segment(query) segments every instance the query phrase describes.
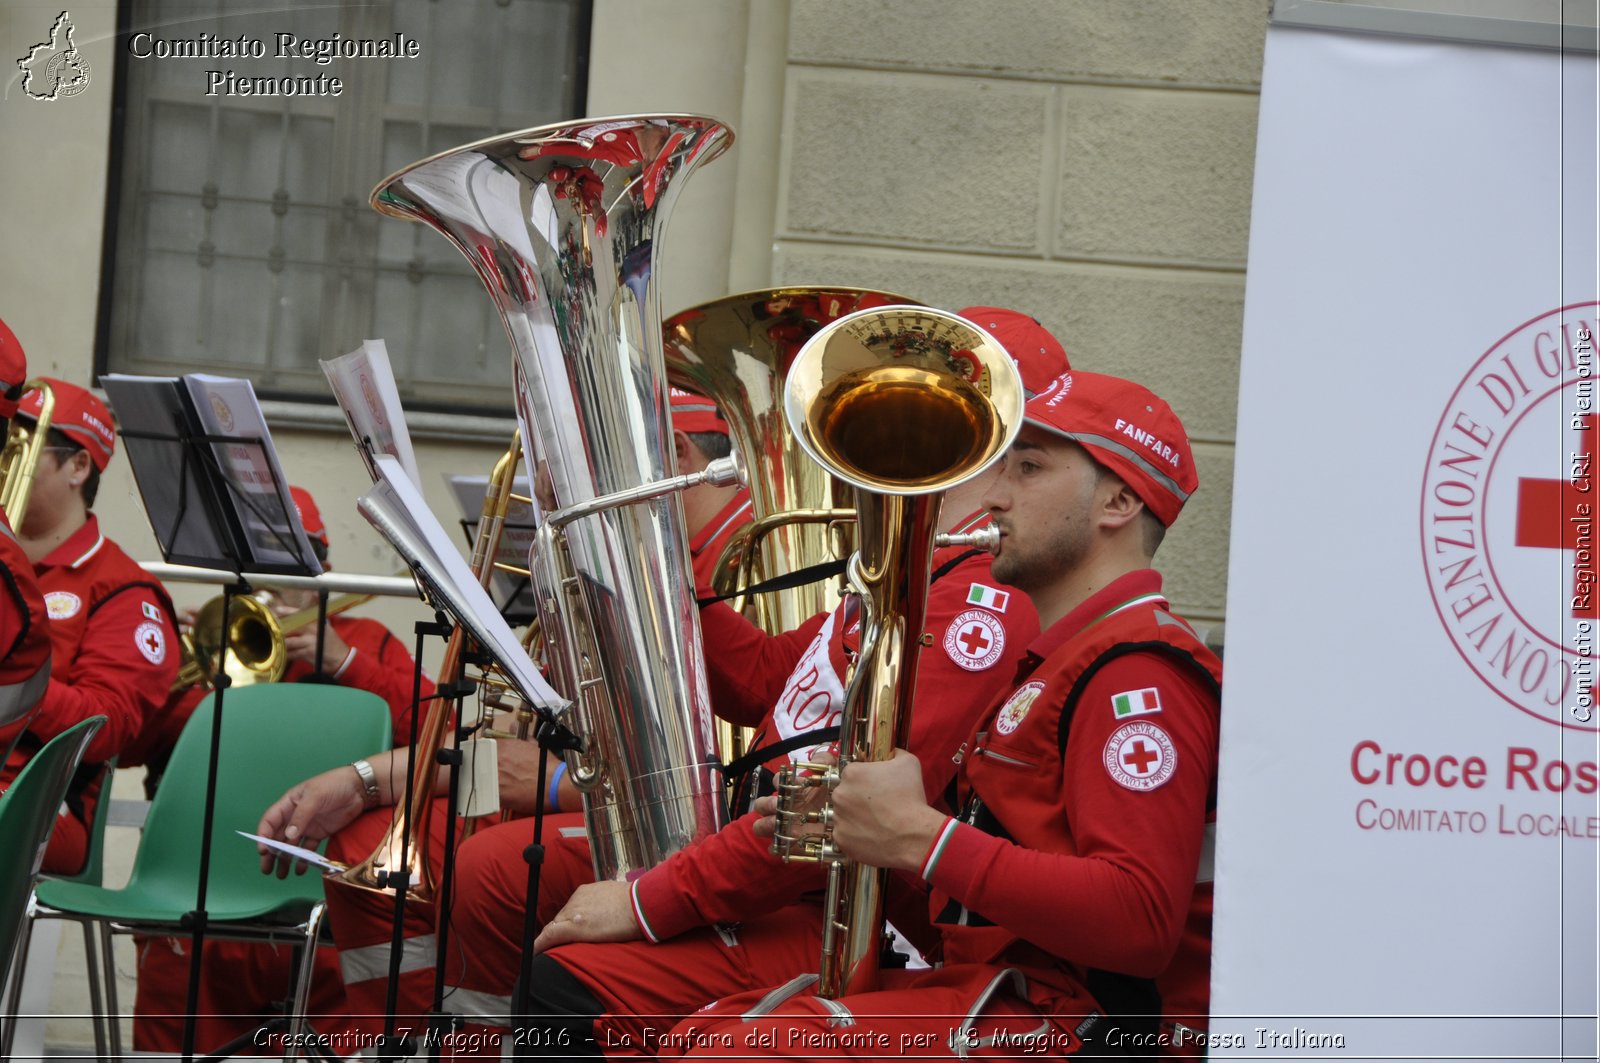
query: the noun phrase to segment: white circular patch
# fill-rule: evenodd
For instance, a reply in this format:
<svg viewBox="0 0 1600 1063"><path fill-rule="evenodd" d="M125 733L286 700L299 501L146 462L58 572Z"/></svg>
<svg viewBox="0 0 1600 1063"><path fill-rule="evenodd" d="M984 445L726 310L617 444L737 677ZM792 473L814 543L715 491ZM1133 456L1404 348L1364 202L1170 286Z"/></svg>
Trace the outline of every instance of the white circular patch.
<svg viewBox="0 0 1600 1063"><path fill-rule="evenodd" d="M1036 680L1025 684L1012 694L998 712L994 724L994 730L1001 735L1009 735L1016 731L1044 688L1045 682Z"/></svg>
<svg viewBox="0 0 1600 1063"><path fill-rule="evenodd" d="M45 593L44 598L48 617L53 620L67 619L75 615L80 611L82 603L80 596L64 591L54 591Z"/></svg>
<svg viewBox="0 0 1600 1063"><path fill-rule="evenodd" d="M943 645L949 657L961 668L973 671L986 669L998 661L1004 649L1005 633L1003 623L989 612L981 610L969 610L958 615L951 623L944 636Z"/></svg>
<svg viewBox="0 0 1600 1063"><path fill-rule="evenodd" d="M1103 764L1112 779L1125 788L1137 791L1148 791L1159 787L1168 781L1175 772L1177 756L1173 742L1162 728L1153 723L1136 721L1124 725L1111 734L1104 751Z"/></svg>
<svg viewBox="0 0 1600 1063"><path fill-rule="evenodd" d="M134 638L135 644L147 660L158 665L164 661L166 654L166 634L161 626L151 622L143 622L136 630Z"/></svg>

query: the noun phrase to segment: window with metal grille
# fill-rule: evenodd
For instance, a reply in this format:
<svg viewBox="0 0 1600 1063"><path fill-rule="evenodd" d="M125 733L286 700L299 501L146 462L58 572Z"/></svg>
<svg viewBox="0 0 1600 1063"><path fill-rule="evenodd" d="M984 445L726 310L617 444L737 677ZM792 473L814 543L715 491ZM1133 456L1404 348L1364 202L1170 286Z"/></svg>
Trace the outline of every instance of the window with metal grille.
<svg viewBox="0 0 1600 1063"><path fill-rule="evenodd" d="M332 401L317 361L351 351L367 338L385 339L408 408L509 410L510 359L504 333L481 284L456 250L428 227L380 217L368 205L369 192L383 177L423 157L498 133L567 119L583 114L590 0L390 0L261 11L219 0L125 0L121 6L117 90L97 367L106 371L168 375L201 370L250 377L263 397ZM337 55L370 40L403 52L415 40L415 58Z"/></svg>

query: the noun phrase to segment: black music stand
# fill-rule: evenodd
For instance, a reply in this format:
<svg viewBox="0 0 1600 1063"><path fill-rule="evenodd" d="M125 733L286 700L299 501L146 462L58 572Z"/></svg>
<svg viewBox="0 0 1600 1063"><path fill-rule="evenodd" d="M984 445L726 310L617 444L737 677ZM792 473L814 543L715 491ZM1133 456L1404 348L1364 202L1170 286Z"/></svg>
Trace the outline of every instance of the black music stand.
<svg viewBox="0 0 1600 1063"><path fill-rule="evenodd" d="M179 448L177 503L166 528L159 527L147 505L147 513L164 559L233 573L235 580L224 585L222 638L214 684L213 717L195 909L184 917L191 932L191 952L181 1053L185 1063L193 1060L202 954L208 919L206 908L225 692L231 682L224 669L230 648L227 619L234 596L250 593L242 574L251 560L239 531L241 507L268 526L286 553L295 554L292 527L287 538L268 522L268 517L252 494L232 481L217 462L212 446L221 442L268 448L271 441L262 438L209 435L193 432L181 416L176 416L170 433L122 429L131 467L145 499L162 493L171 474L171 449ZM298 571L280 564L272 567L280 574L313 575L309 563ZM282 494L285 488L269 465L275 492ZM215 548L208 554L206 543Z"/></svg>

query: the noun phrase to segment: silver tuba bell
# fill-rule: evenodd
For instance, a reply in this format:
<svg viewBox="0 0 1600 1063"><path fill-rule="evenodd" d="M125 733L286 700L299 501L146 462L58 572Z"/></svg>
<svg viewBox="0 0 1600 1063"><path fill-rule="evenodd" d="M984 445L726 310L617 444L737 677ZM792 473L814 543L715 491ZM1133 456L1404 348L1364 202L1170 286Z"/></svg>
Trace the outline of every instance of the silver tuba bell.
<svg viewBox="0 0 1600 1063"><path fill-rule="evenodd" d="M545 514L531 561L554 687L574 704L568 724L583 740L583 750L567 755L571 775L585 793L585 813L597 877L614 879L649 866L722 825L724 817L681 500L669 489L688 485L676 473L661 343L661 316L655 272L669 211L689 173L724 152L734 134L713 118L667 115L591 119L543 127L477 142L414 164L384 181L371 196L378 212L432 225L465 254L489 290L512 343L517 404L530 473ZM714 474L732 475L726 461Z"/></svg>

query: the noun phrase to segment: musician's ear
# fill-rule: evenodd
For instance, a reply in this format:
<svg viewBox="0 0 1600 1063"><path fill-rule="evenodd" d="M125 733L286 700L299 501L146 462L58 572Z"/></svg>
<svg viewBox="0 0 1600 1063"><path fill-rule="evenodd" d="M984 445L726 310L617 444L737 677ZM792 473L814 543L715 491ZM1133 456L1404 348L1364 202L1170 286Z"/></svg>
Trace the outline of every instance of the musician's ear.
<svg viewBox="0 0 1600 1063"><path fill-rule="evenodd" d="M673 443L676 461L676 465L680 475L695 470L693 459L699 450L693 446L686 433L680 430L673 430Z"/></svg>

